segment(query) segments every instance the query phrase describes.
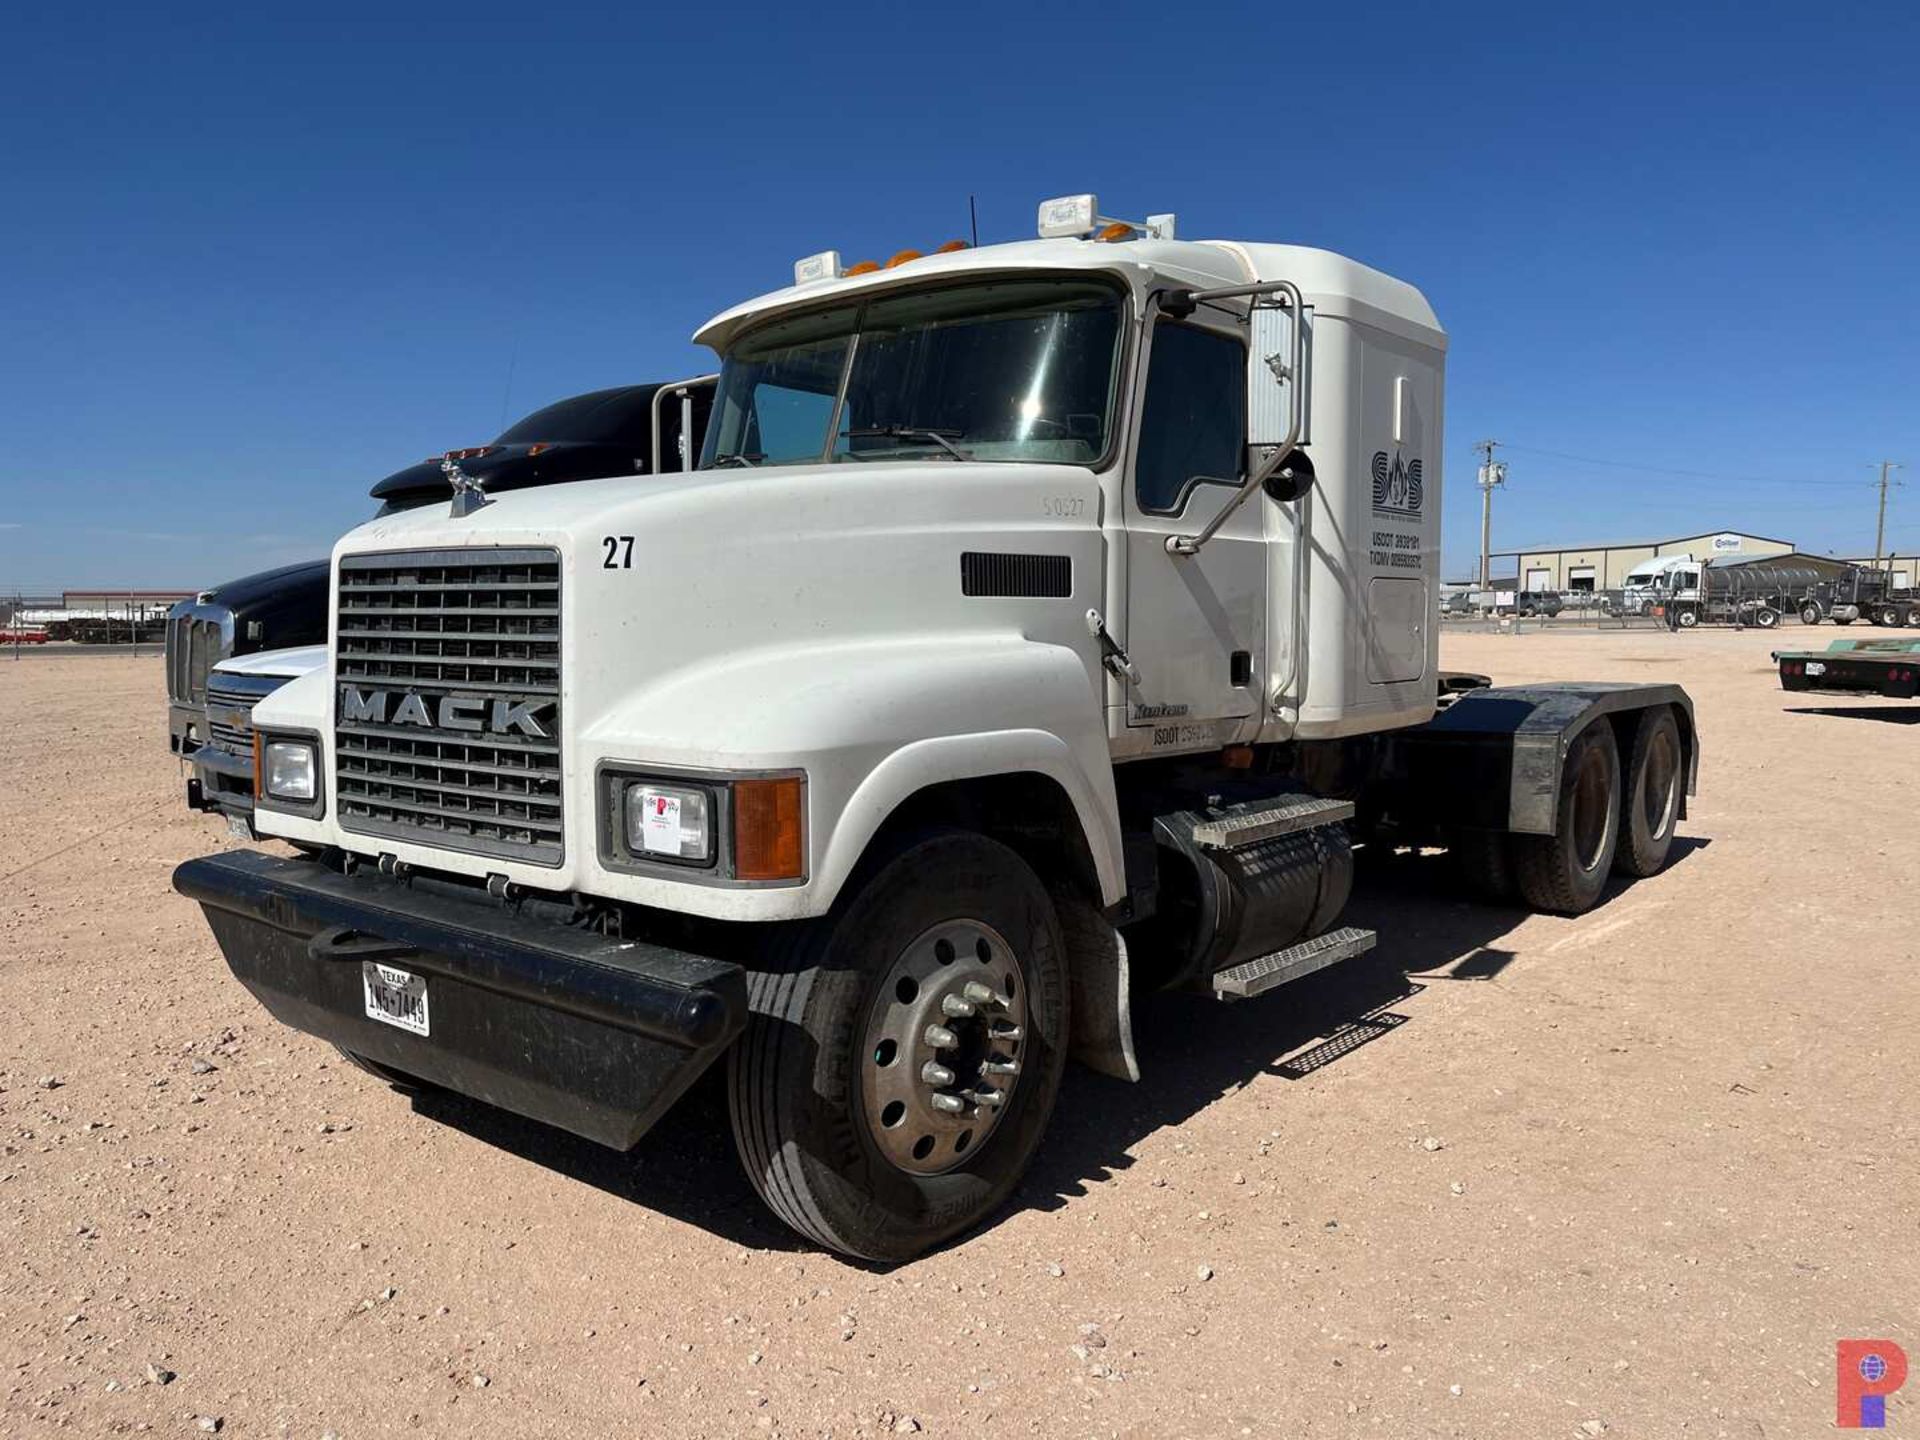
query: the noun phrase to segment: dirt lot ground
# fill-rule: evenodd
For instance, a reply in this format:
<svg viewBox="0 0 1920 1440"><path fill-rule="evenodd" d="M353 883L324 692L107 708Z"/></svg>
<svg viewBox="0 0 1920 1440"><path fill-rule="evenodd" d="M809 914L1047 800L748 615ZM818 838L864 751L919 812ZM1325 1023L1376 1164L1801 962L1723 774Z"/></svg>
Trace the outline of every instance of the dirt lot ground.
<svg viewBox="0 0 1920 1440"><path fill-rule="evenodd" d="M1137 1016L1147 1083L1135 1088L1072 1072L1046 1150L1014 1207L982 1234L888 1273L801 1249L762 1212L738 1171L711 1086L624 1157L449 1099L413 1105L267 1017L229 976L196 909L168 889L174 864L224 844L212 822L187 814L165 746L161 670L153 658L0 663L0 1433L202 1433L201 1416L231 1436L565 1435L1802 1436L1832 1425L1834 1339L1890 1336L1920 1360L1915 1202L1920 1199L1920 981L1914 913L1920 842L1920 706L1783 696L1770 672L1765 634L1449 635L1445 662L1515 680L1562 677L1682 680L1696 696L1707 755L1675 865L1573 922L1457 903L1438 856L1375 862L1357 908L1384 936L1376 955L1243 1007L1157 998ZM1890 1405L1892 1430L1920 1422L1912 1385Z"/></svg>

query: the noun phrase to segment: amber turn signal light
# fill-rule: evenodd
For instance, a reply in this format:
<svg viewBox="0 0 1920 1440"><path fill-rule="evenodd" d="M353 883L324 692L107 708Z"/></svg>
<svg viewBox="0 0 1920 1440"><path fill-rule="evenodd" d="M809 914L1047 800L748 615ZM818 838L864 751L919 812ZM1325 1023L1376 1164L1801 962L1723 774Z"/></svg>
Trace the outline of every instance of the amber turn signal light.
<svg viewBox="0 0 1920 1440"><path fill-rule="evenodd" d="M804 790L801 776L738 780L732 787L734 873L737 879L756 881L800 880L805 876L805 857L802 825Z"/></svg>

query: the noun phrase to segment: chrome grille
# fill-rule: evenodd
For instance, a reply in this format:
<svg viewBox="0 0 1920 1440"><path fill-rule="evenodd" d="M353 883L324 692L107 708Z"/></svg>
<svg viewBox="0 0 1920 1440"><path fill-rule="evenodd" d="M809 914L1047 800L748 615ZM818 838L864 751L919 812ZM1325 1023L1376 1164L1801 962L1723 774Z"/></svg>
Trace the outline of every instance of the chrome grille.
<svg viewBox="0 0 1920 1440"><path fill-rule="evenodd" d="M286 677L225 674L217 671L209 676L206 694L208 742L232 753L250 756L253 748L252 708L257 701L287 683Z"/></svg>
<svg viewBox="0 0 1920 1440"><path fill-rule="evenodd" d="M553 549L474 549L347 556L340 563L335 654L336 789L339 823L346 831L399 837L428 845L557 866L564 856L559 717L560 615L559 556ZM532 701L542 734L444 726L443 699L458 700L466 718ZM350 689L364 699L384 695L379 718L349 718L344 698ZM424 703L400 709L409 695Z"/></svg>
<svg viewBox="0 0 1920 1440"><path fill-rule="evenodd" d="M170 613L165 632L166 674L170 701L183 704L200 704L204 702L212 666L227 657L231 627L231 612L223 606L201 604L180 606Z"/></svg>

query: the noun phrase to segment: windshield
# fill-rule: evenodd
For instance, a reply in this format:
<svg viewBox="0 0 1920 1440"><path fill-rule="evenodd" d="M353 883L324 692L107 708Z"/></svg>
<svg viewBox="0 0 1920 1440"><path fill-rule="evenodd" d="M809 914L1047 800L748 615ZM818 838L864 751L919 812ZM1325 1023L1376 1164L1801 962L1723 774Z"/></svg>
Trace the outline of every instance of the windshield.
<svg viewBox="0 0 1920 1440"><path fill-rule="evenodd" d="M951 287L899 296L777 323L748 335L725 359L702 463L704 467L887 459L982 460L1093 464L1108 451L1120 350L1121 300L1115 289L1089 282L1045 281Z"/></svg>

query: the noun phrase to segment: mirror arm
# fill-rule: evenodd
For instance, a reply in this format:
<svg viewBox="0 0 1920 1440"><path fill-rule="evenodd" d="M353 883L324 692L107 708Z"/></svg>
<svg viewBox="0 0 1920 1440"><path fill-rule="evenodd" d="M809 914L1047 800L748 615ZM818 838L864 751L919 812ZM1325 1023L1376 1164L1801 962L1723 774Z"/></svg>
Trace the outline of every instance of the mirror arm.
<svg viewBox="0 0 1920 1440"><path fill-rule="evenodd" d="M1275 281L1213 290L1179 292L1183 303L1196 304L1230 298L1279 296L1283 304L1294 312L1290 361L1284 375L1275 377L1292 381L1292 390L1288 434L1258 469L1251 472L1236 493L1200 531L1192 535L1169 535L1164 546L1170 555L1195 555L1255 491L1259 490L1296 450L1304 419L1304 387L1301 380L1304 360L1304 298L1291 281Z"/></svg>

